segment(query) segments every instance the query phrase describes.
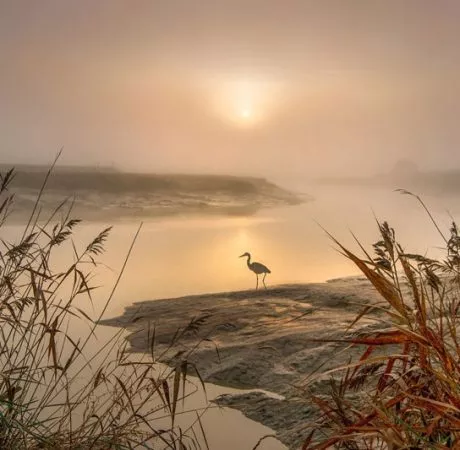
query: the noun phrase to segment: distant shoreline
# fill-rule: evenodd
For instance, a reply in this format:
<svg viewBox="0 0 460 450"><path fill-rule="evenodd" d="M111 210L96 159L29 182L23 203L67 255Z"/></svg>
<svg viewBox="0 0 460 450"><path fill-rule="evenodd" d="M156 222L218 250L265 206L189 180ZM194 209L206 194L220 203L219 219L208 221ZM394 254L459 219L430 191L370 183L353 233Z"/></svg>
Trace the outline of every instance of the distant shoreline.
<svg viewBox="0 0 460 450"><path fill-rule="evenodd" d="M460 194L460 170L452 169L453 170L435 171L420 171L416 170L408 172L400 172L378 173L371 176L348 176L320 177L314 181L320 185L351 186L374 188L379 188L384 187L394 189L404 189L412 191L416 194L439 196L456 196Z"/></svg>
<svg viewBox="0 0 460 450"><path fill-rule="evenodd" d="M313 199L310 195L293 193L263 178L211 175L190 175L132 174L113 171L79 171L74 172L64 171L53 173L48 182L40 205L44 216L52 212L54 208L67 198L71 203L74 199L73 216L92 221L116 221L120 219L143 219L187 215L219 215L242 216L254 215L261 209L300 204ZM12 184L12 189L16 194L15 211L10 219L15 222L20 222L27 218L44 178L44 173L37 171L24 171L18 170Z"/></svg>

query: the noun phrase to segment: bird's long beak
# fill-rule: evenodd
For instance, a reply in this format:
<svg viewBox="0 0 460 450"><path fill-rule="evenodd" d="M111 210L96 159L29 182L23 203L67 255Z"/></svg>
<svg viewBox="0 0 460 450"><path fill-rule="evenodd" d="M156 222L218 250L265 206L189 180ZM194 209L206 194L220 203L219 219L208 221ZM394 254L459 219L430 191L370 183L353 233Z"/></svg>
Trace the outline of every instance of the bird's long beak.
<svg viewBox="0 0 460 450"><path fill-rule="evenodd" d="M245 256L245 254L243 254L239 256L240 258Z"/></svg>

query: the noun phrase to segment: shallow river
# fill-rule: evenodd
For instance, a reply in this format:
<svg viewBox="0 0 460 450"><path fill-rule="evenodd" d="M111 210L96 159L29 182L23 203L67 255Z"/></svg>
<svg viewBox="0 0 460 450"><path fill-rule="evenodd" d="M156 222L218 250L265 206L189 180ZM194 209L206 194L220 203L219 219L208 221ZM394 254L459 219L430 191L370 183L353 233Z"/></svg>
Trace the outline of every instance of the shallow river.
<svg viewBox="0 0 460 450"><path fill-rule="evenodd" d="M301 282L315 282L356 274L357 270L348 260L338 253L332 241L321 228L322 226L348 247L359 251L349 231L354 233L368 250L379 239L375 219L388 220L395 229L399 240L407 251L436 256L442 243L441 238L425 213L414 198L387 190L338 187L306 186L301 189L315 196L315 201L296 206L265 210L252 217L187 217L144 222L143 226L114 299L107 312L107 317L122 313L124 307L136 301L210 292L255 288L255 275L249 271L241 254L247 251L251 253L254 260L262 262L270 268L272 273L266 279L268 285ZM115 280L139 223L124 220L115 224L106 246L106 252L101 259L109 268L98 270L97 284L109 288ZM447 232L450 222L449 214L455 215L460 206L456 198L425 198L426 202L439 222L440 227ZM88 242L100 230L109 224L92 223L80 226L77 241Z"/></svg>
<svg viewBox="0 0 460 450"><path fill-rule="evenodd" d="M255 287L255 276L246 268L245 260L237 257L246 251L251 252L255 261L263 262L273 273L267 277L267 285L302 282L316 282L358 273L355 267L340 254L320 226L325 228L349 248L357 249L349 230L353 231L368 250L378 238L375 217L389 221L406 251L436 256L440 254L441 238L425 213L415 199L386 189L313 186L284 182L283 186L313 195L316 200L301 205L265 210L252 217L191 217L151 220L144 223L119 286L104 317L110 317L121 314L126 306L136 301L201 293L246 289ZM211 449L251 449L260 437L271 431L247 419L239 412L226 409L214 410L206 413L204 421ZM107 266L97 269L95 284L102 286L96 295L96 313L115 280L139 223L123 219L115 224L106 247L108 251L99 259ZM456 198L426 198L426 200L442 229L448 231L451 213L454 217L460 211ZM75 242L87 242L109 223L88 223L80 225ZM258 448L265 450L277 450L285 447L270 438ZM210 385L208 389L209 398L231 390ZM18 226L4 230L10 237L18 234ZM61 264L66 255L64 250L55 261L57 265ZM192 404L197 405L203 400L197 398Z"/></svg>

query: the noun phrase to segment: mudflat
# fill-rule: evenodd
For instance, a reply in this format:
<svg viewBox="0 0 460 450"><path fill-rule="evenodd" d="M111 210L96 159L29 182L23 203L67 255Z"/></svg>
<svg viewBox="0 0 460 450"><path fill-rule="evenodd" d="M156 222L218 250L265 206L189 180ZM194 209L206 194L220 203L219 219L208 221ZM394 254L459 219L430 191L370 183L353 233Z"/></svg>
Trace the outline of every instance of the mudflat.
<svg viewBox="0 0 460 450"><path fill-rule="evenodd" d="M41 207L44 213L50 214L59 204L67 199L73 199L73 214L85 220L110 220L157 219L161 217L196 215L252 215L263 209L291 205L297 205L313 199L310 195L291 192L263 178L213 175L148 174L90 170L86 168L79 170L61 170L57 169L48 180L45 191L41 199ZM14 221L24 221L35 202L46 173L43 168L25 167L19 166L12 184L16 193L16 208L12 217Z"/></svg>
<svg viewBox="0 0 460 450"><path fill-rule="evenodd" d="M128 328L131 332L128 338L134 352L145 352L150 350L153 327L155 331L154 347L157 355L169 348L179 329L180 337L168 354L176 356L193 348L191 360L205 381L236 388L258 390L237 395L225 395L213 400L218 404L238 409L250 418L260 422L276 431L278 438L290 448L297 448L306 437L309 424L315 418L315 408L308 402L305 389L321 394L327 388L330 375L327 371L349 361L350 356L356 356L362 351L362 347L347 348L343 343L320 341L338 339L348 335L381 328L378 309L362 318L350 331L350 326L364 306L377 305L381 299L367 280L359 276L312 284L282 285L266 289L188 296L178 298L138 302L127 308L121 317L105 320L101 324ZM174 364L173 359L162 362Z"/></svg>

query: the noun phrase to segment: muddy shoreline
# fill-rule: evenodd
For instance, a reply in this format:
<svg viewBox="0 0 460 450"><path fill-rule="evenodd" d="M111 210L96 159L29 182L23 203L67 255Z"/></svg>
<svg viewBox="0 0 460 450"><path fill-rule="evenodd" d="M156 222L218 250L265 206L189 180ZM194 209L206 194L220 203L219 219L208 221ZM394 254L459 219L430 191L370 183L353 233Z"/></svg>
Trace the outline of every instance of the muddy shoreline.
<svg viewBox="0 0 460 450"><path fill-rule="evenodd" d="M67 199L69 204L73 204L73 213L82 219L95 221L102 220L114 222L123 219L154 219L164 217L207 215L247 216L255 214L262 209L301 204L313 200L310 195L291 192L263 178L209 175L135 174L116 172L62 172L58 170L49 179L41 200L41 207L45 216L53 212L56 207ZM26 172L17 170L13 185L16 194L15 207L11 220L18 222L24 221L34 206L37 194L46 174L39 171Z"/></svg>
<svg viewBox="0 0 460 450"><path fill-rule="evenodd" d="M245 389L262 389L282 396L277 398L258 392L222 396L213 400L220 405L235 408L243 412L246 416L275 430L278 439L290 448L298 448L307 434L308 423L315 419L315 411L303 394L308 376L315 372L315 381L307 387L320 394L327 389L329 375L322 375L328 370L347 362L351 354L358 355L362 348L344 351L344 344L317 342L322 339L341 339L364 305L376 304L381 300L368 281L360 276L312 284L281 285L265 290L253 290L189 296L178 298L138 302L127 308L121 317L105 320L101 324L126 328L132 333L127 337L134 352L149 352L149 340L155 327L155 350L158 355L164 353L163 362L174 364L174 357L193 348L191 359L204 381L224 386ZM354 333L381 327L377 313L359 321L353 329ZM170 344L179 329L180 339L171 349ZM186 331L193 319L199 322L195 329Z"/></svg>

